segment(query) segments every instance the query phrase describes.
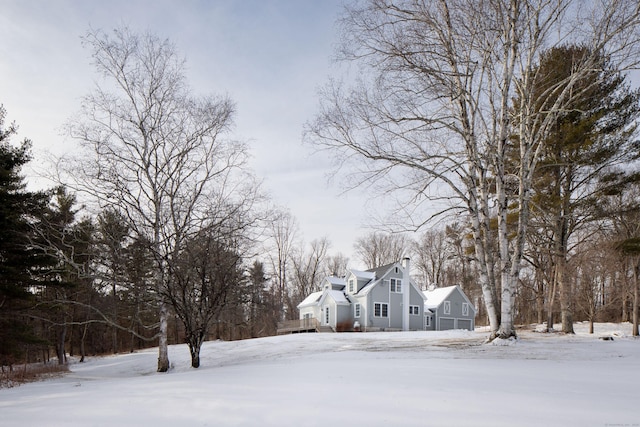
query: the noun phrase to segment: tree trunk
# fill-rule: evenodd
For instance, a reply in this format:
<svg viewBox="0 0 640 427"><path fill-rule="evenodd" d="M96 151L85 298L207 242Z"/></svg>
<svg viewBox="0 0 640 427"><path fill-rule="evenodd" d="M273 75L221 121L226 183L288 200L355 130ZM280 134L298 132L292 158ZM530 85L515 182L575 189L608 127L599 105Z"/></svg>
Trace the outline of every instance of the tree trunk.
<svg viewBox="0 0 640 427"><path fill-rule="evenodd" d="M118 320L118 314L117 309L118 305L117 292L117 283L115 280L112 287L113 299L113 318L116 323ZM117 337L118 331L114 325L112 328L112 340L113 354L118 354L118 341Z"/></svg>
<svg viewBox="0 0 640 427"><path fill-rule="evenodd" d="M551 285L549 287L548 301L547 320L547 332L551 332L553 330L554 320L553 314L555 299L557 283L557 271L555 266L554 269L554 273Z"/></svg>
<svg viewBox="0 0 640 427"><path fill-rule="evenodd" d="M83 363L85 359L85 353L86 355L85 348L85 339L87 334L88 328L88 324L87 322L84 326L83 332L80 341L80 350L81 356L80 363Z"/></svg>
<svg viewBox="0 0 640 427"><path fill-rule="evenodd" d="M157 372L166 372L169 370L168 345L168 316L169 316L167 303L163 298L160 303L159 324L160 322L159 333L159 351Z"/></svg>
<svg viewBox="0 0 640 427"><path fill-rule="evenodd" d="M540 278L537 279L536 296L537 319L537 323L540 324L544 323L544 281Z"/></svg>
<svg viewBox="0 0 640 427"><path fill-rule="evenodd" d="M639 283L640 269L640 257L636 261L633 271L634 271L634 284L633 282L634 289L634 293L632 313L633 327L632 336L637 337L640 333L638 324L639 320L638 318L639 292L638 287Z"/></svg>
<svg viewBox="0 0 640 427"><path fill-rule="evenodd" d="M191 357L191 364L192 368L199 368L200 364L200 352L203 340L204 341L203 336L190 336L188 340L188 344Z"/></svg>
<svg viewBox="0 0 640 427"><path fill-rule="evenodd" d="M566 283L564 272L565 270L566 261L563 256L559 259L558 268L558 283L560 291L561 318L562 324L562 332L567 333L574 334L573 323L573 319L571 309L571 293L570 284Z"/></svg>
<svg viewBox="0 0 640 427"><path fill-rule="evenodd" d="M485 249L488 245L487 239L489 238L488 229L484 226L483 215L480 211L481 207L478 204L478 197L476 193L472 191L472 197L470 215L472 223L474 246L478 262L480 277L479 277L484 303L487 313L491 334L490 339L493 339L498 330L500 322L497 305L497 300L495 284L495 278L492 273L493 269L493 263L489 253Z"/></svg>
<svg viewBox="0 0 640 427"><path fill-rule="evenodd" d="M58 365L62 365L66 363L66 353L65 349L66 333L66 325L62 327L62 328L58 335L58 339L56 345L56 352L58 360Z"/></svg>

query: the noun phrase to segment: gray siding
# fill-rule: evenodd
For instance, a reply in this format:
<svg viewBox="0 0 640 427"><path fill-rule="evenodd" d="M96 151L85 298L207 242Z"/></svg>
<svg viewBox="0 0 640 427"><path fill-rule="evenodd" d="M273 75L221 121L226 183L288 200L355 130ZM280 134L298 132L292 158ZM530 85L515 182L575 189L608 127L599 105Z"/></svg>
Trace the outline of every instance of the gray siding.
<svg viewBox="0 0 640 427"><path fill-rule="evenodd" d="M414 287L409 285L410 293L410 305L419 307L419 314L415 315L410 315L409 320L409 330L424 330L424 300L421 292L417 291Z"/></svg>
<svg viewBox="0 0 640 427"><path fill-rule="evenodd" d="M368 321L367 326L369 328L389 328L390 317L374 317L374 303L389 303L389 288L388 283L383 282L372 288L368 295L367 302L368 311L367 316ZM389 307L389 311L391 311L391 307Z"/></svg>
<svg viewBox="0 0 640 427"><path fill-rule="evenodd" d="M431 313L427 313L424 317L428 317L431 319L428 323L426 319L426 318L424 320L424 329L428 331L434 331L436 326L435 316Z"/></svg>

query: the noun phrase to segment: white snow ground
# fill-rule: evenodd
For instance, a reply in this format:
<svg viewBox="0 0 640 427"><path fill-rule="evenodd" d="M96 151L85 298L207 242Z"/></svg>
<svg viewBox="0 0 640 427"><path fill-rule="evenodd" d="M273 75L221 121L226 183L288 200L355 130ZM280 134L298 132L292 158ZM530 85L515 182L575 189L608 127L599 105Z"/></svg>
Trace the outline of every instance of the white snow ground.
<svg viewBox="0 0 640 427"><path fill-rule="evenodd" d="M91 358L85 364L72 364L70 373L60 377L0 391L0 426L301 426L599 426L640 426L640 340L630 338L630 324L597 324L595 335L586 334L587 324L576 324L576 336L521 331L518 342L483 344L488 333L480 331L314 334L301 334L231 342L208 342L203 346L200 369L191 369L187 345L172 346L169 353L173 368L166 374L155 373L157 351L153 349L111 357ZM599 340L603 335L615 337L613 341Z"/></svg>

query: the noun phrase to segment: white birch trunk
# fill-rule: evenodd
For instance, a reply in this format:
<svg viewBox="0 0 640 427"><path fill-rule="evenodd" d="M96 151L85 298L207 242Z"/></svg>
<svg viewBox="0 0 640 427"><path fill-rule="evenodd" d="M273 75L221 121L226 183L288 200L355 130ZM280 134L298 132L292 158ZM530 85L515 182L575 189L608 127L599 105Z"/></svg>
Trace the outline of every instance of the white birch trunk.
<svg viewBox="0 0 640 427"><path fill-rule="evenodd" d="M158 365L157 372L167 372L170 366L168 354L168 324L169 310L166 301L162 298L159 311L159 344Z"/></svg>

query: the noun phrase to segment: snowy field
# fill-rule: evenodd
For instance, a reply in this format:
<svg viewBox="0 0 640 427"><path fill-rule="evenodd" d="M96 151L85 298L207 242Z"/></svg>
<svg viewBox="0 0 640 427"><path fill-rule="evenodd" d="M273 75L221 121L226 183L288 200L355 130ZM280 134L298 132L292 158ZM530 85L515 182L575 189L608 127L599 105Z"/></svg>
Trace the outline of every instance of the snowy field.
<svg viewBox="0 0 640 427"><path fill-rule="evenodd" d="M190 369L188 347L184 345L170 347L171 371L165 374L155 373L157 351L153 350L102 358L90 358L87 363L71 365L71 372L60 377L0 391L0 426L329 426L618 426L640 426L640 341L630 337L630 324L597 324L595 335L586 334L587 324L577 324L575 336L521 330L519 341L484 344L487 333L480 331L314 334L291 335L233 342L209 342L204 344L200 369ZM601 341L600 336L614 336L614 341Z"/></svg>

